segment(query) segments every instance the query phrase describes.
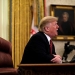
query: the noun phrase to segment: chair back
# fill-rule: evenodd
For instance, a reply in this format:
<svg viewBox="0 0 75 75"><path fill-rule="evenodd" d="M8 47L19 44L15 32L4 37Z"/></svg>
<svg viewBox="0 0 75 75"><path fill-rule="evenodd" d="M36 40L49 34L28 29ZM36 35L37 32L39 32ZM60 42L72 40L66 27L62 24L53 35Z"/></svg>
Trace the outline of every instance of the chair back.
<svg viewBox="0 0 75 75"><path fill-rule="evenodd" d="M0 37L0 68L3 67L13 67L12 56L12 50L11 43L8 41Z"/></svg>

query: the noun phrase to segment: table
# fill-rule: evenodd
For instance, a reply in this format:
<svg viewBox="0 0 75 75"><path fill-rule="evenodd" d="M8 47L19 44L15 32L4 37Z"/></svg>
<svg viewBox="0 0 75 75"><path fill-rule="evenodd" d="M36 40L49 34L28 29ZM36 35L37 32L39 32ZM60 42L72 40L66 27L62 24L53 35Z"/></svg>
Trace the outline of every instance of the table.
<svg viewBox="0 0 75 75"><path fill-rule="evenodd" d="M21 72L19 72L23 75L75 75L75 63L64 63L60 64L21 64L17 66L20 67Z"/></svg>

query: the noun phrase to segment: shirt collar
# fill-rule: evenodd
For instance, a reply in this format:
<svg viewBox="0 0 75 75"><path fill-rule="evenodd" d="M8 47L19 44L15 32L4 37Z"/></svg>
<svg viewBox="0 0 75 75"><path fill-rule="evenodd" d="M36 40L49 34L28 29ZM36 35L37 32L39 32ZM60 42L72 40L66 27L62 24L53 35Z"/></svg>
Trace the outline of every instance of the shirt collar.
<svg viewBox="0 0 75 75"><path fill-rule="evenodd" d="M48 41L50 45L50 41L51 39L48 35L44 33L48 40Z"/></svg>

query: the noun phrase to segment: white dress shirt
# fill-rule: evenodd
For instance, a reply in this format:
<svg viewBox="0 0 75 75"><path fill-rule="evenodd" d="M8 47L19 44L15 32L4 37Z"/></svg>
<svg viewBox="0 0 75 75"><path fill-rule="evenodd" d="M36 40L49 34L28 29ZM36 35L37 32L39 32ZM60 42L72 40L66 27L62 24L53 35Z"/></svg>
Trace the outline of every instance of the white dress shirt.
<svg viewBox="0 0 75 75"><path fill-rule="evenodd" d="M47 38L47 39L50 45L50 41L51 39L48 35L44 33Z"/></svg>

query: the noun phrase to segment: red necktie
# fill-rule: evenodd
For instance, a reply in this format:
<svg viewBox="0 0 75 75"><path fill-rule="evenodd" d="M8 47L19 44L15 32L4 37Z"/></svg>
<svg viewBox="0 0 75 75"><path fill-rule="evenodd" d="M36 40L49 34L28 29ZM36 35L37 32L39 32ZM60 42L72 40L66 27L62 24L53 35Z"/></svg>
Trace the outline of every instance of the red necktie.
<svg viewBox="0 0 75 75"><path fill-rule="evenodd" d="M52 40L50 40L50 52L52 55Z"/></svg>

